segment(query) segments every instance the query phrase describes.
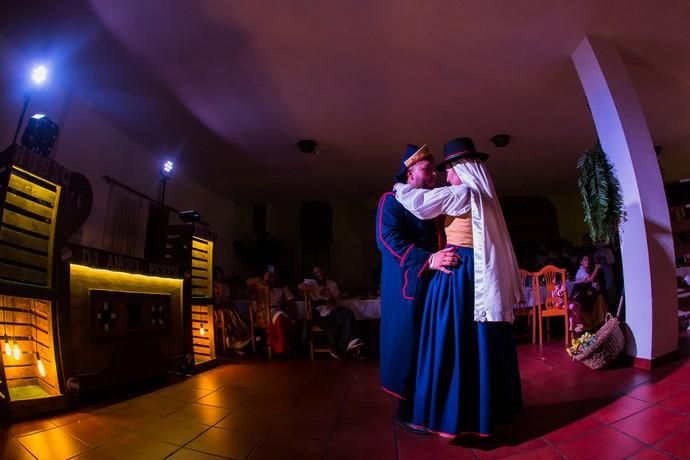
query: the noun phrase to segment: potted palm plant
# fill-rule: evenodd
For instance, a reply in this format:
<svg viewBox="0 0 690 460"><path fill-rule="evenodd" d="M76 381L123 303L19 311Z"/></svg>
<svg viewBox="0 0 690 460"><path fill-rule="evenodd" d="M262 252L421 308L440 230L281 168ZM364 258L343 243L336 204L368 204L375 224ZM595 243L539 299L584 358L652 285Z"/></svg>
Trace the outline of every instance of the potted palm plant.
<svg viewBox="0 0 690 460"><path fill-rule="evenodd" d="M593 148L586 150L577 162L577 167L580 173L578 181L578 187L580 192L584 214L584 220L588 228L590 236L593 242L616 243L621 224L626 221L626 214L624 209L620 183L617 178L613 168L599 142Z"/></svg>
<svg viewBox="0 0 690 460"><path fill-rule="evenodd" d="M592 148L585 151L578 161L577 166L580 173L578 182L584 213L584 220L588 228L589 235L594 242L617 245L622 223L626 221L626 214L624 209L620 183L617 178L614 170L599 142ZM620 326L619 317L623 303L622 295L615 318L608 312L604 325L594 334L588 334L575 340L572 347L568 351L571 356L593 369L599 369L607 366L617 357L624 348L625 338Z"/></svg>

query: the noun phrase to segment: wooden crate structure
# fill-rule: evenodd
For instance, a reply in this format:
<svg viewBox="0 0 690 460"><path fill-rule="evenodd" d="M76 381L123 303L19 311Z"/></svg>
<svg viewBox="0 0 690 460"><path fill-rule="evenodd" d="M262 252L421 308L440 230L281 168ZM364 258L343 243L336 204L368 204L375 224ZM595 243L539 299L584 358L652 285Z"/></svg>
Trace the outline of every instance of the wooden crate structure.
<svg viewBox="0 0 690 460"><path fill-rule="evenodd" d="M190 309L187 315L188 324L187 328L189 336L188 341L192 351L196 367L212 364L216 358L213 295L213 255L215 235L208 227L197 224L185 224L168 226L166 237L164 255L166 262L177 264L183 267L184 272L189 275Z"/></svg>
<svg viewBox="0 0 690 460"><path fill-rule="evenodd" d="M54 301L25 297L0 295L0 309L3 328L2 372L4 391L10 403L55 397L61 395L55 349L53 311Z"/></svg>
<svg viewBox="0 0 690 460"><path fill-rule="evenodd" d="M0 229L0 279L50 288L52 279L52 263L57 213L61 187L12 165L7 172L6 182L2 211L2 223Z"/></svg>
<svg viewBox="0 0 690 460"><path fill-rule="evenodd" d="M2 354L0 358L0 409L12 416L28 416L65 407L67 403L61 371L61 354L57 330L58 318L65 305L60 305L56 286L54 257L60 234L60 218L63 222L63 235L71 228L77 228L91 209L91 188L84 176L71 172L52 160L38 155L20 146L14 145L0 153L0 311ZM63 197L73 177L82 191L69 198ZM83 209L75 214L71 212L78 207L72 198L83 199L80 205ZM64 220L60 216L64 210L73 216Z"/></svg>

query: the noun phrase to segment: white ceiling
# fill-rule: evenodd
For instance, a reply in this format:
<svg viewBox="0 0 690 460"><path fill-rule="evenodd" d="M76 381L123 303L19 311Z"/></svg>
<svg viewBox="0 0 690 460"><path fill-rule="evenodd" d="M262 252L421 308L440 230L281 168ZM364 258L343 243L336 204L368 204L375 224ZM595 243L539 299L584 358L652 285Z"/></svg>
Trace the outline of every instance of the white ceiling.
<svg viewBox="0 0 690 460"><path fill-rule="evenodd" d="M637 0L581 1L410 1L390 0L345 2L265 0L252 2L165 0L91 0L77 8L55 10L42 18L24 13L26 2L17 2L14 20L51 21L70 25L50 30L78 36L78 30L90 31L74 62L81 81L101 112L152 149L163 143L180 147L179 163L210 188L243 201L270 197L333 198L374 196L389 186L406 143L429 143L439 158L444 141L457 136L472 136L478 147L492 155L489 163L500 194L538 194L575 191L577 156L597 138L570 55L586 34L602 38L619 45L639 92L655 143L664 146L663 165L669 178L690 175L690 64L690 2L678 0L659 2ZM318 140L322 154L315 156L300 155L294 143L303 137ZM490 137L505 131L514 141L502 150L491 145ZM6 33L20 45L28 28L16 25Z"/></svg>

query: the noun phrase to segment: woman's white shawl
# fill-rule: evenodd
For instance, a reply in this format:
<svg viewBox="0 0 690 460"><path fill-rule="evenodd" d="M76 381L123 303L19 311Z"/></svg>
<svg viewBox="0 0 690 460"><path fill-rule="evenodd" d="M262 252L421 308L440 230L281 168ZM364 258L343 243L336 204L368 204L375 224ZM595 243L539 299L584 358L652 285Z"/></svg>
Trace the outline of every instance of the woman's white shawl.
<svg viewBox="0 0 690 460"><path fill-rule="evenodd" d="M475 321L506 321L510 322L514 321L513 306L523 300L524 294L519 275L519 270L503 215L493 184L483 163L472 160L459 160L453 167L463 185L441 187L430 190L418 189L406 184L396 184L394 188L397 200L408 210L420 219L431 219L441 215L459 216L471 210L475 274L475 294L474 317Z"/></svg>

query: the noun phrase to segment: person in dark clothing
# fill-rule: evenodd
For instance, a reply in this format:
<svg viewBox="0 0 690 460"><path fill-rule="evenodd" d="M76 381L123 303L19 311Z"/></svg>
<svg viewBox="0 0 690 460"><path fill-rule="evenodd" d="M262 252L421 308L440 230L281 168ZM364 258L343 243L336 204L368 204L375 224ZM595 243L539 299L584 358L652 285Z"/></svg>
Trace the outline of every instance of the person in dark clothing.
<svg viewBox="0 0 690 460"><path fill-rule="evenodd" d="M345 353L350 353L355 357L359 357L363 343L354 313L350 309L337 306L339 291L336 283L327 278L325 271L317 265L313 270L313 279L305 279L303 283L299 285L300 289L310 294L312 303L312 322L325 330L329 343L331 356L335 359L342 359Z"/></svg>

